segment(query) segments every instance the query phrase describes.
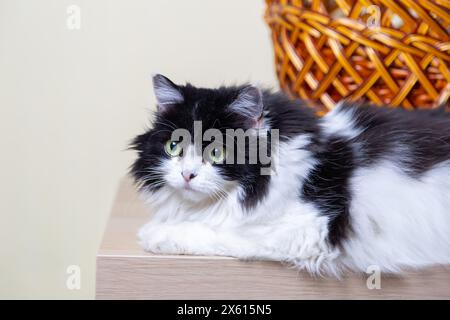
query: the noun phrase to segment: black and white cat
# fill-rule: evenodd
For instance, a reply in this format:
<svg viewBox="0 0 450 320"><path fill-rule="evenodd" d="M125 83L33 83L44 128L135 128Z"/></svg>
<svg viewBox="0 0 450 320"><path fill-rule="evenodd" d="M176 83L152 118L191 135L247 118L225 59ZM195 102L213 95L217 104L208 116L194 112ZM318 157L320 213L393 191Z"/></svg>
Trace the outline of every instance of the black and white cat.
<svg viewBox="0 0 450 320"><path fill-rule="evenodd" d="M378 266L381 271L391 272L437 264L450 264L450 115L441 110L412 112L396 109L358 104L342 103L324 117L318 117L299 100L290 100L281 93L272 93L253 86L223 87L216 89L197 88L191 85L178 86L162 75L156 75L153 80L158 107L153 128L135 138L131 145L139 154L130 171L152 210L151 221L139 230L140 243L149 252L169 254L223 255L241 258L283 261L312 273L339 275L345 270L364 271L370 266ZM180 141L173 140L172 132L182 128L193 134L195 121L201 121L203 131L213 128L228 136L226 129L249 129L257 136L275 129L279 132L279 143L271 143L270 153L276 161L271 162L271 174L261 174L262 162L234 164L225 161L228 145L216 147L205 153L205 142L186 141L182 149Z"/></svg>

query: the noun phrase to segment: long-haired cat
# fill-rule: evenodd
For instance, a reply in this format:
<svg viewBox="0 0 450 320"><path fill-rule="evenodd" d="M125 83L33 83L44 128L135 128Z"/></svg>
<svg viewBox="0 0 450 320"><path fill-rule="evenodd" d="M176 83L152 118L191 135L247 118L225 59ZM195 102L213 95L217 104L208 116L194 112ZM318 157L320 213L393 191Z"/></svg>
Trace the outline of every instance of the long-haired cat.
<svg viewBox="0 0 450 320"><path fill-rule="evenodd" d="M177 85L162 75L153 77L154 90L157 100L157 112L153 127L135 138L132 146L139 154L130 171L152 210L151 220L139 230L140 244L150 252L167 254L222 255L244 258L282 261L313 273L339 275L345 270L362 271L374 265L386 272L396 272L405 269L450 263L450 115L440 111L411 111L360 104L342 103L324 117L318 117L299 100L290 100L281 93L274 93L249 85L213 89L197 88L191 85ZM277 132L279 139L275 143L269 138L263 140L269 146L271 159L269 175L261 170L269 165L257 161L241 163L226 160L230 143L207 149L207 142L195 138L195 123L201 123L203 133L208 129L216 129L226 138L230 129L250 130L252 136L267 136L267 132ZM172 136L178 128L192 134L192 139L182 143ZM248 152L249 148L237 148L237 152Z"/></svg>

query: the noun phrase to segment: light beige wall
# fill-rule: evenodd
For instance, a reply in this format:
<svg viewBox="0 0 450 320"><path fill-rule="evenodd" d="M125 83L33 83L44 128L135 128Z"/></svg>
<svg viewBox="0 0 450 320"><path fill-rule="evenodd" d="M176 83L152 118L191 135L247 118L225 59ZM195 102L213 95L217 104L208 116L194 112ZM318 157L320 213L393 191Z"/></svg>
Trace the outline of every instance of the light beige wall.
<svg viewBox="0 0 450 320"><path fill-rule="evenodd" d="M132 152L124 151L130 138L142 130L153 102L150 77L152 73L161 72L180 82L188 81L205 86L250 80L258 83L276 86L268 28L263 23L264 0L151 0L114 1L108 0L44 0L40 1L0 0L0 196L0 298L94 298L95 255L119 179L124 175L133 157ZM70 265L80 265L82 274L81 290L67 290L66 285L66 268ZM66 25L67 7L73 3L81 8L81 30L69 30Z"/></svg>

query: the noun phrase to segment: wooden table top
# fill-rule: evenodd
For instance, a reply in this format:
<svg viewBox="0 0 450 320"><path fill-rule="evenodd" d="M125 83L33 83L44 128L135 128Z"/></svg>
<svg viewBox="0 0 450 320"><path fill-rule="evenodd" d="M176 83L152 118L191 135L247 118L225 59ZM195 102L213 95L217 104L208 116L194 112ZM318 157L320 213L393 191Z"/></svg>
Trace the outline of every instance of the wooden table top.
<svg viewBox="0 0 450 320"><path fill-rule="evenodd" d="M117 299L121 298L138 299L312 299L439 299L450 299L450 267L436 267L420 272L409 272L401 276L381 275L381 289L368 289L367 280L370 275L364 274L351 274L340 280L329 278L313 278L308 274L291 269L277 262L258 261L246 262L230 257L175 255L156 255L144 252L137 242L137 231L148 219L150 214L136 192L129 178L124 178L121 182L97 257L97 299Z"/></svg>

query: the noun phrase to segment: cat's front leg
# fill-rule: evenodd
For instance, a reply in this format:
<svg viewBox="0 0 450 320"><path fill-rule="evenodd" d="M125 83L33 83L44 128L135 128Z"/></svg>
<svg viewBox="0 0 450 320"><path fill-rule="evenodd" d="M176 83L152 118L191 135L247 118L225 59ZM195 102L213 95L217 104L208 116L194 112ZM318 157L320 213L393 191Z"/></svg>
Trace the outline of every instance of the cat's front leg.
<svg viewBox="0 0 450 320"><path fill-rule="evenodd" d="M140 229L138 234L139 242L143 248L147 251L158 254L182 254L205 255L217 255L221 253L220 249L214 246L217 238L216 232L207 226L199 223L186 222L170 223L157 223L151 222Z"/></svg>
<svg viewBox="0 0 450 320"><path fill-rule="evenodd" d="M270 248L265 246L261 240L259 232L254 233L252 229L247 227L240 229L213 228L205 224L198 222L193 222L161 223L151 222L140 229L138 235L141 246L147 251L158 254L180 254L203 255L212 255L229 256L247 260L262 259L277 260L277 248ZM244 235L248 232L248 236Z"/></svg>

